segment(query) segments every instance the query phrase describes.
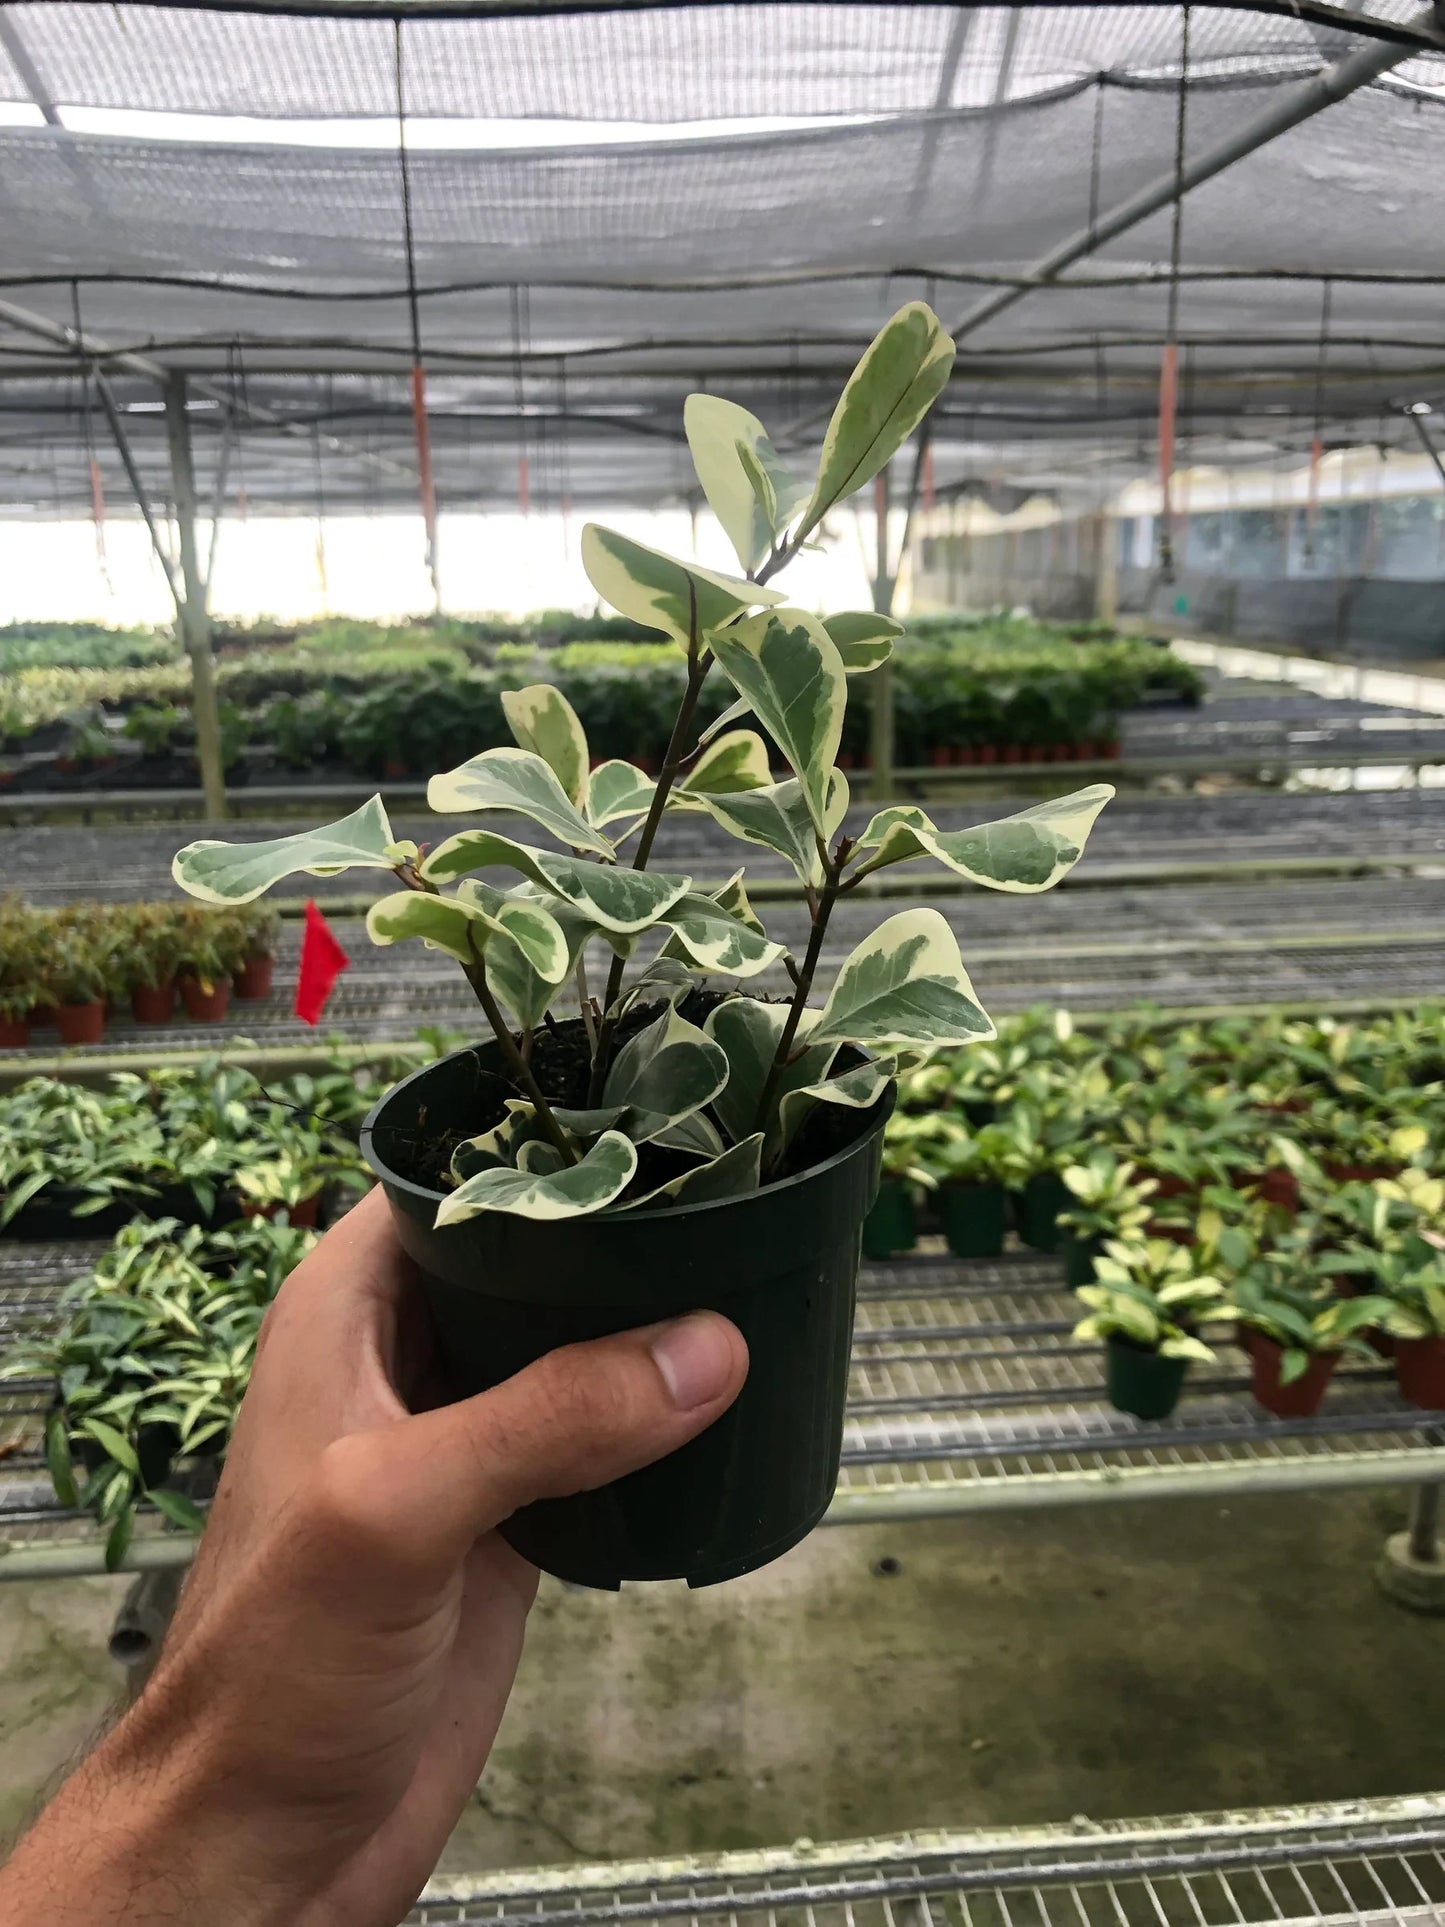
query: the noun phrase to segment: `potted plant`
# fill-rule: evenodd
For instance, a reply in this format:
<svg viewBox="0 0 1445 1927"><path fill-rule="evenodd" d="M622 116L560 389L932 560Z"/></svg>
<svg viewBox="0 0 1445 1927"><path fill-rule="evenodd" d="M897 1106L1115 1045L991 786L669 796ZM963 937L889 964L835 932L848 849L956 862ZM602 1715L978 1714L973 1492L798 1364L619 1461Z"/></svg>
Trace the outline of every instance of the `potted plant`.
<svg viewBox="0 0 1445 1927"><path fill-rule="evenodd" d="M308 1156L298 1149L283 1147L274 1156L242 1166L234 1173L234 1185L240 1197L242 1216L275 1218L284 1211L291 1225L313 1228L317 1221L325 1171L325 1160L314 1152Z"/></svg>
<svg viewBox="0 0 1445 1927"><path fill-rule="evenodd" d="M1108 1239L1131 1243L1142 1238L1151 1214L1150 1200L1158 1186L1154 1180L1140 1177L1134 1164L1120 1160L1108 1149L1099 1147L1082 1162L1066 1166L1060 1175L1073 1200L1059 1216L1066 1283L1073 1289L1086 1285L1094 1275L1095 1261Z"/></svg>
<svg viewBox="0 0 1445 1927"><path fill-rule="evenodd" d="M669 635L683 654L687 679L657 780L616 759L595 769L578 717L555 689L536 685L502 697L517 747L489 749L429 781L432 810L527 817L543 842L471 826L425 850L394 835L379 797L327 827L248 846L205 840L179 852L173 870L184 889L213 903L245 903L294 872L375 868L390 884L366 919L374 942L421 939L457 959L492 1035L406 1078L372 1111L362 1141L422 1275L451 1382L463 1394L494 1384L554 1346L706 1306L726 1312L749 1344L749 1379L732 1410L675 1456L602 1491L525 1507L503 1529L514 1547L549 1571L589 1585L674 1576L705 1584L752 1569L794 1545L824 1513L837 1476L860 1230L878 1181L880 1140L901 1055L991 1035L946 921L931 908L892 915L845 957L819 1011L810 1006L835 906L882 866L924 856L986 887L1043 890L1071 868L1110 790L1095 788L979 829L944 833L916 806L884 806L853 833L844 828L849 784L836 765L850 674L883 661L899 624L867 612L820 619L788 606L772 582L837 503L881 471L944 385L953 349L930 310L915 302L891 319L864 356L837 405L811 485L789 477L757 418L717 396L691 396L684 420L700 482L748 573L735 577L674 559L594 524L582 533L583 558L597 593L623 614ZM765 934L739 873L710 889L653 861L668 809L703 811L732 835L775 851L795 873L810 919L801 957ZM733 686L733 704L703 733L693 726L700 695L714 668ZM740 986L777 966L787 975L783 1002L754 997ZM772 752L792 773L774 781Z"/></svg>
<svg viewBox="0 0 1445 1927"><path fill-rule="evenodd" d="M998 1256L1004 1248L1008 1222L1008 1195L1004 1179L1009 1166L1012 1149L1007 1132L997 1125L986 1125L975 1131L955 1115L939 1113L929 1120L931 1128L915 1146L917 1167L933 1192L933 1201L950 1251L960 1258L986 1258Z"/></svg>
<svg viewBox="0 0 1445 1927"><path fill-rule="evenodd" d="M280 920L279 914L268 906L256 904L246 906L237 913L241 962L233 977L234 994L238 1000L259 1000L269 997L271 993Z"/></svg>
<svg viewBox="0 0 1445 1927"><path fill-rule="evenodd" d="M174 1010L177 989L177 970L181 948L181 919L172 905L140 904L129 912L123 941L132 1015L137 1023L151 1025L169 1023Z"/></svg>
<svg viewBox="0 0 1445 1927"><path fill-rule="evenodd" d="M1190 1361L1213 1362L1215 1353L1197 1336L1197 1324L1215 1315L1224 1289L1219 1279L1198 1273L1190 1253L1164 1239L1106 1239L1094 1263L1095 1282L1077 1287L1077 1295L1090 1311L1074 1330L1076 1340L1104 1339L1106 1347L1106 1385L1110 1403L1118 1410L1145 1420L1161 1420L1176 1407Z"/></svg>
<svg viewBox="0 0 1445 1927"><path fill-rule="evenodd" d="M1401 1394L1409 1403L1431 1411L1445 1411L1445 1251L1418 1243L1389 1254L1375 1274L1376 1290L1391 1303L1383 1324L1395 1341L1396 1377Z"/></svg>
<svg viewBox="0 0 1445 1927"><path fill-rule="evenodd" d="M31 1012L44 991L39 962L42 953L37 916L16 894L8 893L0 899L0 1048L15 1049L28 1045Z"/></svg>
<svg viewBox="0 0 1445 1927"><path fill-rule="evenodd" d="M54 927L45 968L45 981L49 997L57 1009L56 1022L62 1044L72 1046L101 1043L105 1027L105 975L97 954L94 934L77 923Z"/></svg>
<svg viewBox="0 0 1445 1927"><path fill-rule="evenodd" d="M916 1164L913 1138L888 1130L879 1157L880 1174L873 1200L862 1225L862 1255L874 1263L913 1249L917 1241L915 1191L921 1186L926 1187L929 1181Z"/></svg>
<svg viewBox="0 0 1445 1927"><path fill-rule="evenodd" d="M228 1012L231 990L231 973L240 960L240 937L232 922L208 910L189 909L181 913L178 934L177 978L183 1006L193 1022L221 1022Z"/></svg>
<svg viewBox="0 0 1445 1927"><path fill-rule="evenodd" d="M1310 1255L1289 1247L1262 1251L1230 1284L1231 1304L1220 1311L1237 1317L1252 1363L1251 1389L1259 1405L1279 1417L1307 1418L1317 1413L1340 1358L1347 1351L1368 1360L1371 1351L1359 1334L1387 1314L1388 1303L1372 1295L1342 1301L1318 1275Z"/></svg>
<svg viewBox="0 0 1445 1927"><path fill-rule="evenodd" d="M1055 1142L1036 1086L1028 1097L1019 1097L998 1123L1008 1142L1000 1163L1010 1188L1014 1225L1022 1242L1041 1253L1057 1251L1060 1237L1059 1214L1066 1208L1070 1195L1059 1170L1067 1155L1065 1147Z"/></svg>

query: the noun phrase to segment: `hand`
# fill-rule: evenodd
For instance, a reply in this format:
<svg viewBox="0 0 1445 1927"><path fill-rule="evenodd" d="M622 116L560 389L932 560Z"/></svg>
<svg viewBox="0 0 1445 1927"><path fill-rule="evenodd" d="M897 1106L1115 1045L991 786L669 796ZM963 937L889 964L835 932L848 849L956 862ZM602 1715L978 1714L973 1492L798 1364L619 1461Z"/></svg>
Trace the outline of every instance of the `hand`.
<svg viewBox="0 0 1445 1927"><path fill-rule="evenodd" d="M744 1341L727 1321L713 1313L556 1351L488 1394L423 1411L429 1345L411 1272L378 1189L334 1228L287 1281L268 1317L211 1518L154 1677L139 1701L68 1783L0 1875L0 1917L14 1927L206 1921L216 1927L282 1922L299 1927L390 1927L415 1901L485 1763L515 1674L538 1574L493 1529L526 1501L597 1487L668 1453L707 1427L736 1397L748 1369Z"/></svg>

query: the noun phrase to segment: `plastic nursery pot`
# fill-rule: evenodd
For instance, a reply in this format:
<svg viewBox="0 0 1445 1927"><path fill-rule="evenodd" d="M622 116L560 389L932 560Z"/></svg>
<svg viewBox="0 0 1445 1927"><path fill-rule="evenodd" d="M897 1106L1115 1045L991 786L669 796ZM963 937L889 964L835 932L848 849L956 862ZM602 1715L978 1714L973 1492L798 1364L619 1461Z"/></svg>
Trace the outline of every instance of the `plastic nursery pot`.
<svg viewBox="0 0 1445 1927"><path fill-rule="evenodd" d="M1304 1373L1289 1384L1280 1384L1280 1371L1283 1355L1282 1348L1262 1333L1253 1332L1248 1341L1253 1365L1251 1386L1256 1402L1276 1416L1291 1418L1311 1417L1319 1410L1338 1361L1338 1352L1312 1353Z"/></svg>
<svg viewBox="0 0 1445 1927"><path fill-rule="evenodd" d="M275 1220L285 1213L294 1228L314 1228L317 1224L321 1195L319 1191L293 1205L287 1205L277 1202L263 1204L248 1200L240 1202L240 1211L243 1218Z"/></svg>
<svg viewBox="0 0 1445 1927"><path fill-rule="evenodd" d="M1002 1185L991 1183L947 1184L936 1195L936 1206L950 1251L960 1258L986 1258L998 1256L1003 1250L1007 1226L1007 1194Z"/></svg>
<svg viewBox="0 0 1445 1927"><path fill-rule="evenodd" d="M1380 1358L1389 1361L1396 1357L1397 1341L1390 1333L1376 1326L1366 1328L1358 1334ZM1368 1284L1362 1284L1356 1275L1347 1273L1333 1274L1331 1281L1338 1295L1345 1299L1353 1299L1367 1294L1370 1288Z"/></svg>
<svg viewBox="0 0 1445 1927"><path fill-rule="evenodd" d="M720 1582L763 1566L799 1542L821 1518L833 1496L840 1456L861 1229L876 1186L891 1092L852 1122L857 1135L813 1168L746 1196L691 1206L538 1222L494 1211L437 1231L432 1220L442 1194L404 1176L424 1118L428 1136L476 1127L478 1071L499 1068L498 1048L492 1041L429 1064L393 1088L362 1124L361 1149L386 1191L403 1245L420 1269L444 1367L458 1396L499 1384L555 1347L711 1308L733 1320L749 1346L749 1371L739 1399L707 1431L667 1458L597 1491L537 1502L518 1511L500 1530L519 1554L563 1580L609 1590L628 1580L685 1578L693 1587Z"/></svg>
<svg viewBox="0 0 1445 1927"><path fill-rule="evenodd" d="M131 990L130 1001L132 1014L136 1023L157 1025L169 1023L174 1010L176 995L176 980L172 975L157 985L137 985Z"/></svg>
<svg viewBox="0 0 1445 1927"><path fill-rule="evenodd" d="M229 1006L231 987L229 980L223 978L210 985L191 975L182 975L179 980L181 999L187 1015L195 1022L219 1022L225 1018Z"/></svg>
<svg viewBox="0 0 1445 1927"><path fill-rule="evenodd" d="M86 1003L58 1006L57 1025L61 1043L69 1047L102 1042L105 1026L105 1006L102 1000L97 999Z"/></svg>
<svg viewBox="0 0 1445 1927"><path fill-rule="evenodd" d="M1059 1250L1063 1260L1065 1281L1068 1288L1074 1290L1093 1283L1095 1275L1094 1264L1102 1249L1102 1238L1081 1238L1064 1229L1059 1237Z"/></svg>
<svg viewBox="0 0 1445 1927"><path fill-rule="evenodd" d="M1052 1252L1058 1248L1060 1236L1058 1214L1068 1206L1071 1196L1061 1177L1056 1172L1041 1172L1028 1179L1023 1188L1013 1193L1014 1222L1021 1241L1037 1251Z"/></svg>
<svg viewBox="0 0 1445 1927"><path fill-rule="evenodd" d="M1402 1397L1410 1404L1430 1411L1445 1411L1445 1338L1436 1336L1422 1339L1396 1341L1395 1356L1397 1383Z"/></svg>
<svg viewBox="0 0 1445 1927"><path fill-rule="evenodd" d="M260 1000L270 996L273 982L275 959L270 953L247 958L232 980L235 997L239 1000Z"/></svg>
<svg viewBox="0 0 1445 1927"><path fill-rule="evenodd" d="M1188 1359L1164 1357L1157 1351L1136 1346L1112 1335L1106 1342L1106 1389L1109 1400L1115 1409L1143 1420L1156 1421L1169 1417L1177 1405L1189 1363Z"/></svg>
<svg viewBox="0 0 1445 1927"><path fill-rule="evenodd" d="M862 1255L871 1260L883 1260L899 1252L914 1249L917 1234L914 1198L911 1187L900 1180L886 1178L881 1180L872 1206L864 1220L862 1232Z"/></svg>
<svg viewBox="0 0 1445 1927"><path fill-rule="evenodd" d="M59 1007L53 1003L33 1005L31 1009L29 1020L32 1028L53 1028L57 1025Z"/></svg>
<svg viewBox="0 0 1445 1927"><path fill-rule="evenodd" d="M17 1049L24 1048L29 1044L30 1027L28 1018L0 1018L0 1049Z"/></svg>

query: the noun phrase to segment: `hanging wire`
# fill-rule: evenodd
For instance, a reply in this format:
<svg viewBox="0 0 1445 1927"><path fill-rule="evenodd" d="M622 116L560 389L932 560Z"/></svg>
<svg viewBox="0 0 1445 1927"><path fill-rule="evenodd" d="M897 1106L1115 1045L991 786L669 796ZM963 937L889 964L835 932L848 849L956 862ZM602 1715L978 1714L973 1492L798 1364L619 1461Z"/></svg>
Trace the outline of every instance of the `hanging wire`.
<svg viewBox="0 0 1445 1927"><path fill-rule="evenodd" d="M1161 494L1158 561L1161 580L1167 583L1174 580L1173 504L1172 485L1178 390L1178 333L1185 165L1190 77L1191 6L1187 0L1181 9L1180 71L1175 136L1175 168L1165 342L1161 364L1159 391L1159 474Z"/></svg>
<svg viewBox="0 0 1445 1927"><path fill-rule="evenodd" d="M420 498L426 545L426 562L438 616L441 612L437 543L437 515L427 407L425 367L422 346L410 164L406 140L406 115L403 54L403 21L399 15L394 20L394 65L406 283L412 362L411 395Z"/></svg>

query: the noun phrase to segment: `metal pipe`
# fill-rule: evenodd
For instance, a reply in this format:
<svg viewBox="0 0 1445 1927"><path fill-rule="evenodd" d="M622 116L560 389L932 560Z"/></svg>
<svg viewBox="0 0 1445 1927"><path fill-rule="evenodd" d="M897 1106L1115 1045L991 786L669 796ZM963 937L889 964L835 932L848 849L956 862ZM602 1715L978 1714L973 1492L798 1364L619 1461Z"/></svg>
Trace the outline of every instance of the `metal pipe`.
<svg viewBox="0 0 1445 1927"><path fill-rule="evenodd" d="M210 625L206 610L206 585L201 572L196 530L197 498L187 404L187 377L173 370L165 382L165 407L178 541L182 595L178 607L180 625L190 661L192 682L192 710L208 821L223 821L227 813L224 773Z"/></svg>
<svg viewBox="0 0 1445 1927"><path fill-rule="evenodd" d="M1440 1483L1420 1484L1412 1494L1408 1532L1410 1557L1419 1564L1434 1565L1441 1561L1442 1547L1439 1535L1439 1525L1442 1487Z"/></svg>
<svg viewBox="0 0 1445 1927"><path fill-rule="evenodd" d="M1179 175L1174 168L1041 257L1026 273L1034 282L1049 285L1067 268L1170 204L1177 192L1188 193L1287 132L1382 76L1411 56L1411 46L1378 41L1353 52L1323 72L1282 91L1271 108L1188 163ZM951 332L959 341L1025 298L1033 289L1014 287L983 298L961 317ZM1411 30L1436 31L1439 24L1433 4L1403 23Z"/></svg>
<svg viewBox="0 0 1445 1927"><path fill-rule="evenodd" d="M130 1587L116 1615L108 1641L109 1655L133 1675L148 1676L158 1656L179 1596L183 1568L175 1567L142 1572Z"/></svg>

